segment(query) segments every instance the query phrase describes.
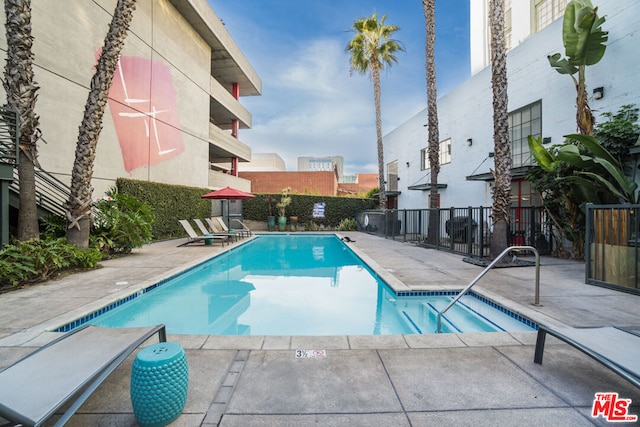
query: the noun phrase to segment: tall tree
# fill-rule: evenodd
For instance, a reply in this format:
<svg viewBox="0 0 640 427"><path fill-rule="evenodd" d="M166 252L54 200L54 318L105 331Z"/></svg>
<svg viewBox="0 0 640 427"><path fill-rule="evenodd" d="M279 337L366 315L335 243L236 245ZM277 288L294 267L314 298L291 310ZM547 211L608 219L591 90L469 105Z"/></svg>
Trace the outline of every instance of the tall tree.
<svg viewBox="0 0 640 427"><path fill-rule="evenodd" d="M437 93L435 59L435 0L423 0L422 2L425 19L426 35L426 88L428 107L428 153L430 172L429 218L427 240L430 243L436 243L437 231L439 227L439 216L437 215L438 199L438 175L440 170L439 147L439 136L437 102Z"/></svg>
<svg viewBox="0 0 640 427"><path fill-rule="evenodd" d="M565 48L566 58L561 58L560 52L547 57L550 64L558 73L570 75L576 88L576 119L578 132L583 135L594 135L594 118L588 103L585 78L586 66L598 63L604 55L606 48L605 43L608 39L608 32L603 30L601 26L605 21L605 17L599 17L597 12L598 8L593 6L590 0L571 0L565 10L563 21L563 43Z"/></svg>
<svg viewBox="0 0 640 427"><path fill-rule="evenodd" d="M493 229L490 248L490 256L494 259L508 247L508 234L510 218L511 170L512 163L508 127L507 63L504 30L504 5L503 0L489 0L489 17L491 41L491 60L493 103L494 150L494 169L492 173L494 178L492 215Z"/></svg>
<svg viewBox="0 0 640 427"><path fill-rule="evenodd" d="M371 17L357 19L353 25L353 29L356 34L346 47L346 51L350 53L351 72L356 71L363 75L369 72L373 82L377 143L379 194L380 209L386 209L386 190L385 186L382 129L380 94L380 71L386 66L390 66L397 61L396 53L404 50L400 43L391 37L400 28L394 25L385 25L386 14L378 21L375 11Z"/></svg>
<svg viewBox="0 0 640 427"><path fill-rule="evenodd" d="M27 240L39 237L34 167L38 165L37 156L37 142L40 138L39 118L35 113L36 93L39 88L34 80L33 62L34 56L32 52L33 41L31 19L31 0L5 0L7 55L3 84L6 94L8 107L18 113L19 129L19 156L18 171L20 185L18 223L18 240Z"/></svg>
<svg viewBox="0 0 640 427"><path fill-rule="evenodd" d="M88 248L91 223L92 191L91 183L98 139L102 128L102 121L108 98L108 94L119 58L120 53L123 47L134 12L136 0L118 0L95 72L91 82L91 87L85 107L84 117L80 126L71 181L71 193L67 211L68 226L67 235L68 242L80 248Z"/></svg>

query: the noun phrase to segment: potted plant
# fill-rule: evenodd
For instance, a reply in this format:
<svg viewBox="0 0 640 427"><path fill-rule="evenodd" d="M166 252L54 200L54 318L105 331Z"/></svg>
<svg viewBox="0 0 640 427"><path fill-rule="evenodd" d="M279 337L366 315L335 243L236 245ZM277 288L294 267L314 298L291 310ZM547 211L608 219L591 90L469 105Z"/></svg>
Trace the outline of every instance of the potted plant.
<svg viewBox="0 0 640 427"><path fill-rule="evenodd" d="M298 224L298 216L290 216L290 229L292 232L295 231Z"/></svg>
<svg viewBox="0 0 640 427"><path fill-rule="evenodd" d="M268 195L266 199L266 200L268 204L268 208L269 214L267 220L268 231L273 231L275 228L275 216L273 216L272 209L272 203L276 200L270 195Z"/></svg>
<svg viewBox="0 0 640 427"><path fill-rule="evenodd" d="M278 221L278 225L279 231L285 231L286 225L286 208L291 202L291 198L289 194L291 190L290 187L288 187L282 190L282 194L280 200L276 205L279 215Z"/></svg>

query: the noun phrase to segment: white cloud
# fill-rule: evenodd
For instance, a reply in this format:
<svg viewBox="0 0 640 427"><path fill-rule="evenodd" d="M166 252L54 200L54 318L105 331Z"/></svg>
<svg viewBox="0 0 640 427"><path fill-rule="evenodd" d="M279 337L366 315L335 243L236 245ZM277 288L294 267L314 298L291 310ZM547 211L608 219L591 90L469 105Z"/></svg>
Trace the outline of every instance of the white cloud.
<svg viewBox="0 0 640 427"><path fill-rule="evenodd" d="M245 131L240 138L250 145L254 152L276 152L285 160L288 170L296 170L298 156L344 156L345 173L377 173L377 155L373 98L373 85L368 75L350 74L348 53L343 49L346 43L337 39L323 38L300 44L290 49L290 55L280 62L265 62L270 65L261 74L264 83L263 96L251 100L248 106L254 117L253 129ZM382 75L382 97L383 133L389 132L423 108L425 95L422 91L408 88L412 85L398 76L394 82L392 69Z"/></svg>
<svg viewBox="0 0 640 427"><path fill-rule="evenodd" d="M338 155L343 156L350 172L375 172L375 170L359 170L376 164L375 132L372 85L367 76L349 75L349 57L340 41L336 39L324 38L298 45L285 60L271 66L261 74L264 82L263 96L251 100L250 109L254 117L254 127L241 135L242 139L250 145L254 152L277 152L285 159L288 170L296 170L298 156L329 156Z"/></svg>

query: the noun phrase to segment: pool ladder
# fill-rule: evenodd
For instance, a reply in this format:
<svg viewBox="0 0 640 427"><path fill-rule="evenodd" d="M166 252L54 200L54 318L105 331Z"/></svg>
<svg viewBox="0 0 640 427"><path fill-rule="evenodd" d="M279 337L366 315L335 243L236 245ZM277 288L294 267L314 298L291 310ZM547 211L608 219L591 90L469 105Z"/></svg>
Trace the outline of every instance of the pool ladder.
<svg viewBox="0 0 640 427"><path fill-rule="evenodd" d="M539 253L535 247L531 246L511 246L507 248L497 257L475 278L468 284L466 288L459 293L443 310L437 313L437 333L441 333L441 327L442 317L446 311L450 308L463 296L496 264L511 251L532 251L535 255L536 272L535 275L535 297L533 305L540 306L539 301L539 283L540 261Z"/></svg>

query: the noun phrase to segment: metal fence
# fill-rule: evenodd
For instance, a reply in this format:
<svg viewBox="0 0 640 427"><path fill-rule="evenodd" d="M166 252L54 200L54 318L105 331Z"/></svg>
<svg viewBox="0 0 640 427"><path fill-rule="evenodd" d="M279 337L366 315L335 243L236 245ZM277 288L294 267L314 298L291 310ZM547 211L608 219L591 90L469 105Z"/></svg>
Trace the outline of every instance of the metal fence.
<svg viewBox="0 0 640 427"><path fill-rule="evenodd" d="M619 205L600 205L586 204L586 234L585 239L586 283L612 288L633 293L640 294L638 275L640 267L640 205L623 204Z"/></svg>
<svg viewBox="0 0 640 427"><path fill-rule="evenodd" d="M453 208L424 209L376 210L361 211L356 214L357 230L386 237L418 244L472 257L481 258L489 256L489 252L492 232L491 221L491 208L479 207ZM552 252L553 242L551 224L547 221L546 214L541 207L528 207L524 208L511 208L510 228L508 237L509 245L532 245L542 254L548 254ZM429 221L431 215L436 215L434 226L435 234L434 238L429 238Z"/></svg>

